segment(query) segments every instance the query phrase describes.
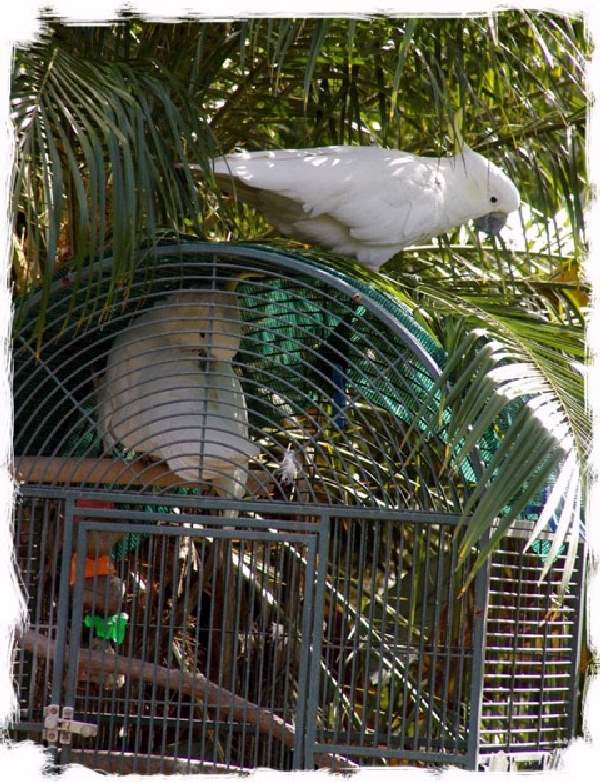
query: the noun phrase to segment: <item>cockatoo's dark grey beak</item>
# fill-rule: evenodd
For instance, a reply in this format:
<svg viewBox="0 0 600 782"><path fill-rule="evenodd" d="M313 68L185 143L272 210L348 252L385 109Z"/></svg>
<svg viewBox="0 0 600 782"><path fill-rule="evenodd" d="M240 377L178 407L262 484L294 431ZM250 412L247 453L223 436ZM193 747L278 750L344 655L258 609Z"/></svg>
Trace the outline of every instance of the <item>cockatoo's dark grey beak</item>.
<svg viewBox="0 0 600 782"><path fill-rule="evenodd" d="M489 235L498 236L502 228L505 226L508 215L504 212L491 212L483 216L474 220L474 226L477 231L486 233Z"/></svg>

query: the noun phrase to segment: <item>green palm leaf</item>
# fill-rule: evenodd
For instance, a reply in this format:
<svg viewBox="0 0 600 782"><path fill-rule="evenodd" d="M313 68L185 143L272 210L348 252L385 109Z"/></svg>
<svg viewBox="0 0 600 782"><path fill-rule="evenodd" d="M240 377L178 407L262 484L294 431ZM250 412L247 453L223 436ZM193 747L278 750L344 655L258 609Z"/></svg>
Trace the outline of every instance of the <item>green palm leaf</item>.
<svg viewBox="0 0 600 782"><path fill-rule="evenodd" d="M31 263L30 283L47 285L64 257L68 257L77 284L83 264L102 258L109 244L117 261L114 270L113 288L127 281L136 247L153 239L158 223L176 229L184 228L184 218L196 221L201 211L196 187L186 166L181 174L173 164L187 160L182 138L189 135L194 119L177 109L162 77L126 65L97 63L79 58L50 42L19 53L12 93L17 140L17 163L13 204L14 211L25 215L28 231L26 251ZM202 158L201 145L193 151Z"/></svg>

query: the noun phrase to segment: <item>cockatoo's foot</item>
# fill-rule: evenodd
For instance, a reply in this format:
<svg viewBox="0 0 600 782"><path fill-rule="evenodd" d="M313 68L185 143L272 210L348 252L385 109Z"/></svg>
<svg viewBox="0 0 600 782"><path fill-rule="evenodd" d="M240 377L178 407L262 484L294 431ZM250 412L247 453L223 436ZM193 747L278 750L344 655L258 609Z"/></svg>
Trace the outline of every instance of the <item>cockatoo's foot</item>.
<svg viewBox="0 0 600 782"><path fill-rule="evenodd" d="M158 460L152 456L148 454L142 454L137 457L136 461L137 461L146 466L156 465L158 464L162 464L167 467L167 462L164 460Z"/></svg>
<svg viewBox="0 0 600 782"><path fill-rule="evenodd" d="M92 682L105 689L121 689L125 684L125 674L119 674L115 675L111 673L99 672L89 672L85 678L87 681ZM114 647L108 640L95 637L90 640L89 649L100 652L105 655L116 655Z"/></svg>

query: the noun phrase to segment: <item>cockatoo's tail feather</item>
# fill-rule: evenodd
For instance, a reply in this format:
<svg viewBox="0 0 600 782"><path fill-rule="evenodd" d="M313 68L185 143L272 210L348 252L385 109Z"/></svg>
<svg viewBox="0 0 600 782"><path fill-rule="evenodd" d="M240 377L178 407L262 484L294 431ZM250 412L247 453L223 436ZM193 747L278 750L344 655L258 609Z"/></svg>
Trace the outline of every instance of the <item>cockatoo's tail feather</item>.
<svg viewBox="0 0 600 782"><path fill-rule="evenodd" d="M180 291L160 302L140 316L118 337L110 350L106 372L99 390L99 429L103 434L107 451L119 442L126 448L167 462L170 469L185 481L217 480L221 487L229 477L234 497L244 492L239 472L259 450L249 439L247 409L241 385L231 362L240 347L241 323L237 298L231 291Z"/></svg>

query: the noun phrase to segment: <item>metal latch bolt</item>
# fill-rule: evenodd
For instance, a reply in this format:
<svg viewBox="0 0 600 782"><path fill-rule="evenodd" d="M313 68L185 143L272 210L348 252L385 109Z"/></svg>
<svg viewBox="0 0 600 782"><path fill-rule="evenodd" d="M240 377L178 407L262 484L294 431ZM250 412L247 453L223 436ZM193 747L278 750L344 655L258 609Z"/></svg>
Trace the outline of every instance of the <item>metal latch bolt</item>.
<svg viewBox="0 0 600 782"><path fill-rule="evenodd" d="M71 740L72 734L78 734L85 738L96 737L98 730L97 725L89 723L74 721L74 707L63 707L62 712L62 718L60 715L60 706L56 704L51 704L44 708L44 724L43 739L47 741L49 745L64 744L70 744Z"/></svg>

